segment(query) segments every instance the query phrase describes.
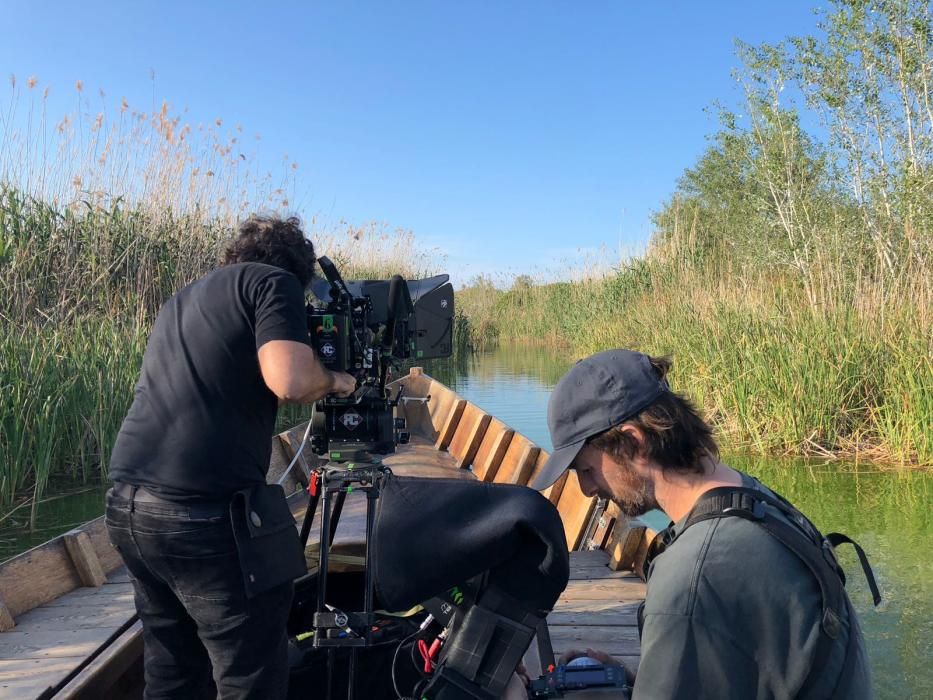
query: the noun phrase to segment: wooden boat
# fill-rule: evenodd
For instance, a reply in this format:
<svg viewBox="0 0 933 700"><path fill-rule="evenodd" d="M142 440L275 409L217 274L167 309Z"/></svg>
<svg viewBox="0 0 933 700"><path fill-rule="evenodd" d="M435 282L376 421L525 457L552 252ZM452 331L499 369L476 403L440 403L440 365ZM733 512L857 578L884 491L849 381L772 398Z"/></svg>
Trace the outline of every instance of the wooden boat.
<svg viewBox="0 0 933 700"><path fill-rule="evenodd" d="M142 626L136 618L131 584L118 554L109 542L103 516L0 564L0 698L141 698L142 678ZM637 522L627 522L611 507L603 511L581 492L573 471L543 492L560 511L571 556L571 581L548 619L552 643L557 654L569 648L591 645L620 657L628 664L637 664L639 651L635 616L638 603L644 596L644 584L631 570L639 571L653 532ZM406 401L398 409L411 431L412 441L384 461L398 474L472 478L501 483L529 484L549 456L538 445L415 367L396 383L405 384L405 395L411 399L430 397L429 401ZM330 567L352 568L360 565L365 499L348 499L337 533ZM285 483L292 511L299 519L305 510L307 478L314 466L314 455L303 452ZM295 453L305 430L303 425L274 437L269 481L277 481ZM315 527L307 552L310 568L315 566L317 548ZM532 651L525 660L531 674L539 672Z"/></svg>

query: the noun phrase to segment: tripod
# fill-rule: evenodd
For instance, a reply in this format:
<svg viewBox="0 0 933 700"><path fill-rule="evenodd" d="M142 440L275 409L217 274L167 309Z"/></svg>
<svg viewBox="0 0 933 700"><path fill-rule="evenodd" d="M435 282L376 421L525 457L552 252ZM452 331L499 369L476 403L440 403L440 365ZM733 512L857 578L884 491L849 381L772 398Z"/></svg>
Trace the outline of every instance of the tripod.
<svg viewBox="0 0 933 700"><path fill-rule="evenodd" d="M326 698L331 699L332 673L336 649L342 647L350 647L348 690L348 700L354 700L354 687L359 648L371 646L374 617L374 588L372 574L372 536L375 517L375 507L385 479L392 472L379 458L364 452L358 454L359 461L319 467L312 473L309 485L309 501L300 533L301 545L305 548L319 503L322 503L316 613L314 615L314 648L328 648L328 664ZM363 491L367 496L366 511L364 576L364 609L360 612L345 612L327 604L326 599L329 553L344 506L347 495L354 491Z"/></svg>

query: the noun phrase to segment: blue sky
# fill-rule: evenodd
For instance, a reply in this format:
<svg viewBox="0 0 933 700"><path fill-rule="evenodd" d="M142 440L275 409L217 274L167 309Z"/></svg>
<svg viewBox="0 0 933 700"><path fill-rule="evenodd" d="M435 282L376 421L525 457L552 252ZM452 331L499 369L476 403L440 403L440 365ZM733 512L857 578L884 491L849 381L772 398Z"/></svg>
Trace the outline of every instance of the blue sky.
<svg viewBox="0 0 933 700"><path fill-rule="evenodd" d="M729 72L736 66L733 39L757 43L815 29L814 0L667 2L590 1L430 2L45 2L5 0L0 28L0 74L33 75L53 89L51 99L73 100L74 81L145 106L165 100L195 121L220 118L262 135L259 158L275 167L286 153L300 164L294 210L325 223L380 221L414 231L421 244L447 250L447 268L458 283L482 272L563 276L590 252L605 246L604 260L642 247L650 234L650 214L670 195L681 172L696 161L716 123L704 110L716 100L732 103L738 98Z"/></svg>

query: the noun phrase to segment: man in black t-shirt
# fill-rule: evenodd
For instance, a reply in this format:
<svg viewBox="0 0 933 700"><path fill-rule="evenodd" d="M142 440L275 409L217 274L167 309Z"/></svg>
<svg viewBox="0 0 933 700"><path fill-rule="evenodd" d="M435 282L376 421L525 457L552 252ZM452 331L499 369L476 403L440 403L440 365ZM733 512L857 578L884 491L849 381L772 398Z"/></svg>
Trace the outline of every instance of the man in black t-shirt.
<svg viewBox="0 0 933 700"><path fill-rule="evenodd" d="M317 359L309 343L303 291L311 279L315 256L313 246L303 233L297 219L251 218L241 225L238 236L229 246L222 266L182 289L162 306L150 336L133 402L116 440L109 467L114 487L108 495L107 522L112 542L121 553L133 580L136 604L144 628L146 699L211 697L215 689L221 698L285 698L288 676L285 626L293 595L290 579L258 593L247 591L229 508L234 495L264 487L277 408L279 402L309 403L332 393L346 397L356 388L353 376L328 371ZM254 510L252 526L261 527L261 519Z"/></svg>

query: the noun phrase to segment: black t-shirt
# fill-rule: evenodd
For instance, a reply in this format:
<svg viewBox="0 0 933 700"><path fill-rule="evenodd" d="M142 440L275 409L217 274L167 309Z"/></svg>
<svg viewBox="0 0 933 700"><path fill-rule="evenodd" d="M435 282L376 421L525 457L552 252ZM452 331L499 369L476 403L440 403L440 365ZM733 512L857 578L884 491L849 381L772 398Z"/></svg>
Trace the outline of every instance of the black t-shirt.
<svg viewBox="0 0 933 700"><path fill-rule="evenodd" d="M262 379L256 350L270 340L308 341L303 289L292 273L263 263L240 263L219 268L182 289L162 306L150 336L132 406L122 425L109 463L112 480L144 486L171 500L228 500L235 491L264 481L271 454L271 441L277 409L277 399Z"/></svg>

